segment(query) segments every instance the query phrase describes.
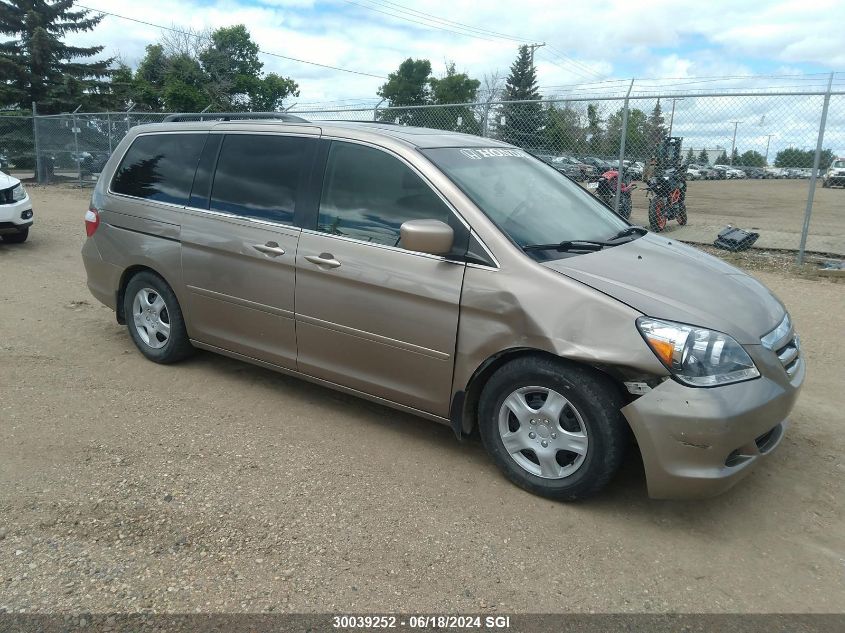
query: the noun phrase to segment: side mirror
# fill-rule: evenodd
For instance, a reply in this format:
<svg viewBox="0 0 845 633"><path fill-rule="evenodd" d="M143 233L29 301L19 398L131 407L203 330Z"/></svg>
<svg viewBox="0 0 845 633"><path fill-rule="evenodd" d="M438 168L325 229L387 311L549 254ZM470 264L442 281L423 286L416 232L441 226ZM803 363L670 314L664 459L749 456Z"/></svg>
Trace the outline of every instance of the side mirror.
<svg viewBox="0 0 845 633"><path fill-rule="evenodd" d="M410 220L403 223L400 227L400 242L403 248L408 250L438 255L443 255L451 251L454 240L454 230L441 220L427 219L420 220Z"/></svg>

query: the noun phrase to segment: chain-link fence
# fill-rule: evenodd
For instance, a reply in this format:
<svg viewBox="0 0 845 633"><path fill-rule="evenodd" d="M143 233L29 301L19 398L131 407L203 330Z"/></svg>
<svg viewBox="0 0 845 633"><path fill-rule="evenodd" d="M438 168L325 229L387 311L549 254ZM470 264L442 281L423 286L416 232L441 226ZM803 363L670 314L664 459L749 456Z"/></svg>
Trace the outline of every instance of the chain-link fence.
<svg viewBox="0 0 845 633"><path fill-rule="evenodd" d="M711 243L719 229L729 224L761 233L758 246L794 251L806 240L807 250L845 256L845 190L845 165L835 159L845 156L845 81L833 77L815 90L692 92L637 90L634 82L627 94L592 96L572 95L529 102L489 101L451 105L294 110L290 112L312 121L349 120L373 121L462 132L508 142L529 151L587 187L637 223L668 231L684 227L678 238ZM162 121L166 113L113 112L109 113L78 113L31 117L0 116L0 153L10 171L36 173L40 183L72 178L81 184L93 182L114 148L133 125ZM684 214L660 184L671 177L681 194ZM622 179L601 175L618 171L622 166ZM662 218L654 214L663 201ZM812 210L812 224L805 222Z"/></svg>

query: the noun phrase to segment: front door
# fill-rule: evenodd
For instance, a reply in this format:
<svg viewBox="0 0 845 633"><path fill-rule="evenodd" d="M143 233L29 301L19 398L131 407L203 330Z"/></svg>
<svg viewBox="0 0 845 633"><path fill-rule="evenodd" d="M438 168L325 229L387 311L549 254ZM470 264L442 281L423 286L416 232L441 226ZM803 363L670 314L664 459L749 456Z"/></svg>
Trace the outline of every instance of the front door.
<svg viewBox="0 0 845 633"><path fill-rule="evenodd" d="M328 151L316 230L303 230L297 254L296 310L299 371L436 415L448 416L464 263L451 258L407 251L400 244L399 227L407 219L437 219L457 226L458 219L436 192L401 159L380 149L350 142L333 141ZM456 249L466 248L465 240L459 237Z"/></svg>

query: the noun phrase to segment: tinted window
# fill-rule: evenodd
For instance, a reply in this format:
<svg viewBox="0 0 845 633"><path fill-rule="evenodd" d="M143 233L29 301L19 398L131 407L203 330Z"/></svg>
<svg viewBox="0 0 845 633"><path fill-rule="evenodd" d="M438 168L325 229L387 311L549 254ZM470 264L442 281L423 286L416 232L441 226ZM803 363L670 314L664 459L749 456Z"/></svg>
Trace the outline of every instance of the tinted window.
<svg viewBox="0 0 845 633"><path fill-rule="evenodd" d="M268 135L233 135L225 136L217 165L211 196L211 209L244 216L284 223L293 223L295 201L307 139L295 137Z"/></svg>
<svg viewBox="0 0 845 633"><path fill-rule="evenodd" d="M429 186L402 162L382 151L353 143L333 142L328 155L319 213L318 230L325 232L392 246L399 246L401 224L412 219L436 219L449 223L451 214L448 208Z"/></svg>
<svg viewBox="0 0 845 633"><path fill-rule="evenodd" d="M141 198L183 205L187 203L199 157L207 134L157 134L140 136L135 139L115 173L111 186L113 192Z"/></svg>

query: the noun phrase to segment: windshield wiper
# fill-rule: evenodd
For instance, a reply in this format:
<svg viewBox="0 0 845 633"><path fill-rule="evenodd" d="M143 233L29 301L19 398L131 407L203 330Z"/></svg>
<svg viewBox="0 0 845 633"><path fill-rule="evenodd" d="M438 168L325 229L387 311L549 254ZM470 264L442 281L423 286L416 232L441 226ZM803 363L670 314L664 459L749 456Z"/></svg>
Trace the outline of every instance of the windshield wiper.
<svg viewBox="0 0 845 633"><path fill-rule="evenodd" d="M578 251L596 251L600 250L606 246L616 246L609 242L585 240L570 240L552 244L535 244L523 246L522 249L526 252L552 250L561 252Z"/></svg>
<svg viewBox="0 0 845 633"><path fill-rule="evenodd" d="M649 230L642 226L630 226L621 230L607 240L611 242L628 236L636 234L643 235L647 234Z"/></svg>

